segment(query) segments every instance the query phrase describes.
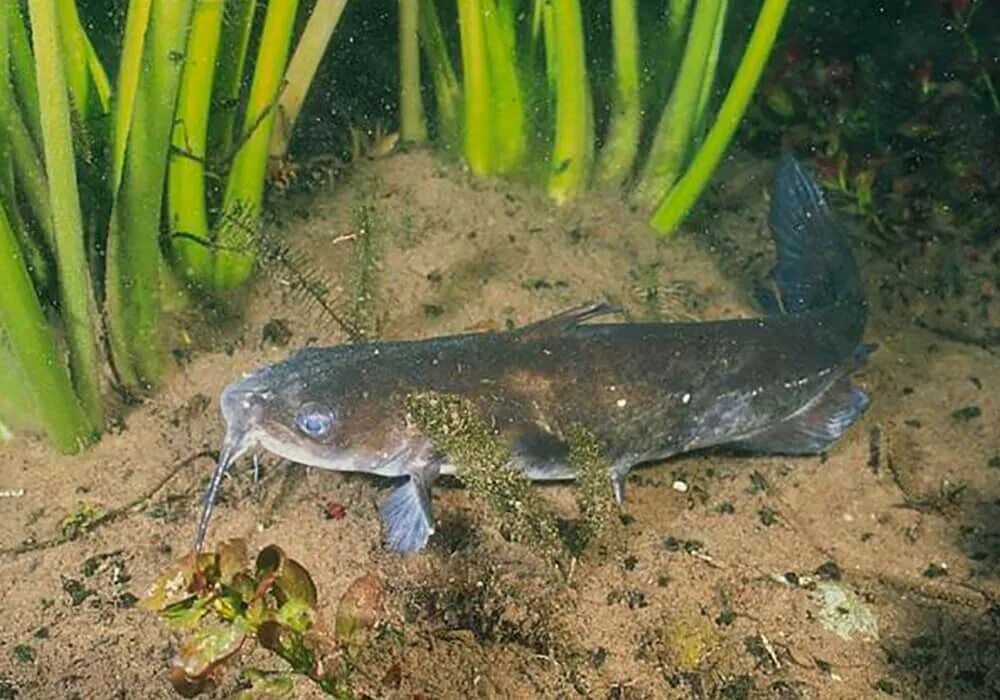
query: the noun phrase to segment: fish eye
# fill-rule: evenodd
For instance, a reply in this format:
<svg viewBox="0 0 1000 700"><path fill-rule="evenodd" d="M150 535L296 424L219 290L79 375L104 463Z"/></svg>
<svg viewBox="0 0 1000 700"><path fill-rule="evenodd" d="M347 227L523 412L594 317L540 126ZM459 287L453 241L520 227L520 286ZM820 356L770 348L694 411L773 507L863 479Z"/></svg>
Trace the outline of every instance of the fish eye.
<svg viewBox="0 0 1000 700"><path fill-rule="evenodd" d="M332 411L326 407L317 404L311 403L303 406L296 417L296 425L301 432L310 437L319 438L327 434L333 426L334 418Z"/></svg>

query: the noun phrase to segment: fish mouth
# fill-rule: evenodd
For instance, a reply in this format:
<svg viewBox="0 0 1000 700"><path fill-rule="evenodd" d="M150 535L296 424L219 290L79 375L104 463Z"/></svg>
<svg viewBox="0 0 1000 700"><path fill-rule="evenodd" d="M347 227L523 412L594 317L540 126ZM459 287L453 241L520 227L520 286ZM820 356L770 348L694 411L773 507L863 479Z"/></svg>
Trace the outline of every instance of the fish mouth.
<svg viewBox="0 0 1000 700"><path fill-rule="evenodd" d="M209 484L203 497L202 508L197 527L195 542L195 554L201 554L209 522L222 480L231 465L258 442L252 430L244 428L236 428L230 427L227 432L220 451L217 464Z"/></svg>

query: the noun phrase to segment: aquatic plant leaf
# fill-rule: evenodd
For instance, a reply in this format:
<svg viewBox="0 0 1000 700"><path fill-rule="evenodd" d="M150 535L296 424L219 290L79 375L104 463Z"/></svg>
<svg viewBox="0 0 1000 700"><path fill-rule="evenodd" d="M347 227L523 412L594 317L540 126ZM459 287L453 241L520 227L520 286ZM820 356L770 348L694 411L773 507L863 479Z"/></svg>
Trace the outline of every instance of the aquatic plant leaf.
<svg viewBox="0 0 1000 700"><path fill-rule="evenodd" d="M248 556L246 544L244 540L238 538L219 543L216 554L220 583L230 584L236 575L245 571L248 567Z"/></svg>
<svg viewBox="0 0 1000 700"><path fill-rule="evenodd" d="M181 642L175 662L181 670L191 678L196 678L204 675L221 662L239 651L249 630L249 624L241 618L236 618L229 624L207 626L196 630Z"/></svg>
<svg viewBox="0 0 1000 700"><path fill-rule="evenodd" d="M211 678L207 675L195 678L188 676L182 668L175 666L170 669L169 676L170 682L175 691L184 698L192 698L198 695L209 691L214 688L214 683Z"/></svg>
<svg viewBox="0 0 1000 700"><path fill-rule="evenodd" d="M138 604L139 608L156 612L163 610L182 601L191 595L196 571L209 568L214 560L214 555L204 554L197 558L191 553L178 560L167 569L150 587L143 598Z"/></svg>
<svg viewBox="0 0 1000 700"><path fill-rule="evenodd" d="M310 608L315 608L317 601L317 589L308 571L295 560L286 558L281 566L279 575L274 585L275 591L278 595L281 602L290 601L297 601L305 604Z"/></svg>
<svg viewBox="0 0 1000 700"><path fill-rule="evenodd" d="M244 670L243 676L251 685L250 689L243 691L236 696L241 700L262 700L266 698L272 698L289 696L294 690L293 680L289 676L282 674L266 674L256 669L249 668Z"/></svg>
<svg viewBox="0 0 1000 700"><path fill-rule="evenodd" d="M313 607L306 601L298 599L290 599L280 606L275 616L276 621L298 632L303 632L311 627Z"/></svg>
<svg viewBox="0 0 1000 700"><path fill-rule="evenodd" d="M233 578L229 585L231 590L242 599L245 603L249 604L253 600L256 593L256 584L248 572L239 572Z"/></svg>
<svg viewBox="0 0 1000 700"><path fill-rule="evenodd" d="M350 646L359 646L366 640L367 634L378 620L382 591L381 582L375 575L367 574L353 581L340 599L337 610L335 626L335 637L340 643Z"/></svg>
<svg viewBox="0 0 1000 700"><path fill-rule="evenodd" d="M168 606L158 611L168 626L174 629L191 629L195 628L208 611L207 601L192 595L188 598Z"/></svg>
<svg viewBox="0 0 1000 700"><path fill-rule="evenodd" d="M269 574L278 572L285 560L286 556L282 549L275 545L269 545L260 551L257 556L255 568L258 582Z"/></svg>
<svg viewBox="0 0 1000 700"><path fill-rule="evenodd" d="M239 616L245 617L245 606L241 596L230 590L219 595L211 600L212 609L219 617L225 620L232 620Z"/></svg>
<svg viewBox="0 0 1000 700"><path fill-rule="evenodd" d="M306 644L304 636L291 628L273 620L269 620L263 623L258 630L257 637L261 646L277 654L291 665L296 672L310 675L314 667L314 655L312 649Z"/></svg>

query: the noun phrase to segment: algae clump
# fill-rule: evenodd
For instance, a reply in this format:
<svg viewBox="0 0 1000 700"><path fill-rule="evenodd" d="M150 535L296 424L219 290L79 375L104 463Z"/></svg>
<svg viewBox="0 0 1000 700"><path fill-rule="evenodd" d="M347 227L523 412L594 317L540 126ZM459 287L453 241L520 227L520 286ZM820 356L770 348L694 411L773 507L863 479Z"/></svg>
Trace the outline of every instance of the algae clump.
<svg viewBox="0 0 1000 700"><path fill-rule="evenodd" d="M583 519L583 543L588 543L605 539L611 525L615 522L618 510L609 481L611 464L604 454L594 433L581 424L573 424L567 432L569 448L569 463L576 473L577 483L577 504Z"/></svg>
<svg viewBox="0 0 1000 700"><path fill-rule="evenodd" d="M448 455L456 466L456 476L474 495L485 502L504 533L510 540L536 546L558 563L562 549L555 519L538 494L520 473L509 467L510 457L509 451L470 401L457 396L435 392L421 392L407 396L407 413L414 426L430 439L436 448Z"/></svg>

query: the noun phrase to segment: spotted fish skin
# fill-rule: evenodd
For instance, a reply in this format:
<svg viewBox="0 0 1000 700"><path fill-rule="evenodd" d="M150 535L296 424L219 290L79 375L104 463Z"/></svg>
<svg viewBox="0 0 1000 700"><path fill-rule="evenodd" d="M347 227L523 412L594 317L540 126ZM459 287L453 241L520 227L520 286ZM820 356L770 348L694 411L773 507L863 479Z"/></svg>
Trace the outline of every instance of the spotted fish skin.
<svg viewBox="0 0 1000 700"><path fill-rule="evenodd" d="M383 341L300 350L285 361L259 368L224 389L221 403L228 431L199 525L197 543L200 548L222 474L242 454L256 445L295 462L338 471L355 471L408 479L384 501L381 512L389 547L403 552L423 549L434 530L430 491L437 476L453 472L455 467L407 422L406 397L426 390L459 395L472 402L511 449L512 466L534 480L572 479L565 436L572 424L583 424L596 436L613 466L609 477L618 499L624 498L624 481L633 466L697 449L726 444L750 452L805 454L825 451L864 412L869 400L849 379L869 351L861 342L866 320L866 305L857 268L845 232L836 221L817 185L799 163L787 157L778 168L772 199L771 226L778 254L774 277L777 295L762 299L767 315L760 318L688 323L591 323L618 310L604 303L592 303L512 331L473 333L411 341Z"/></svg>

